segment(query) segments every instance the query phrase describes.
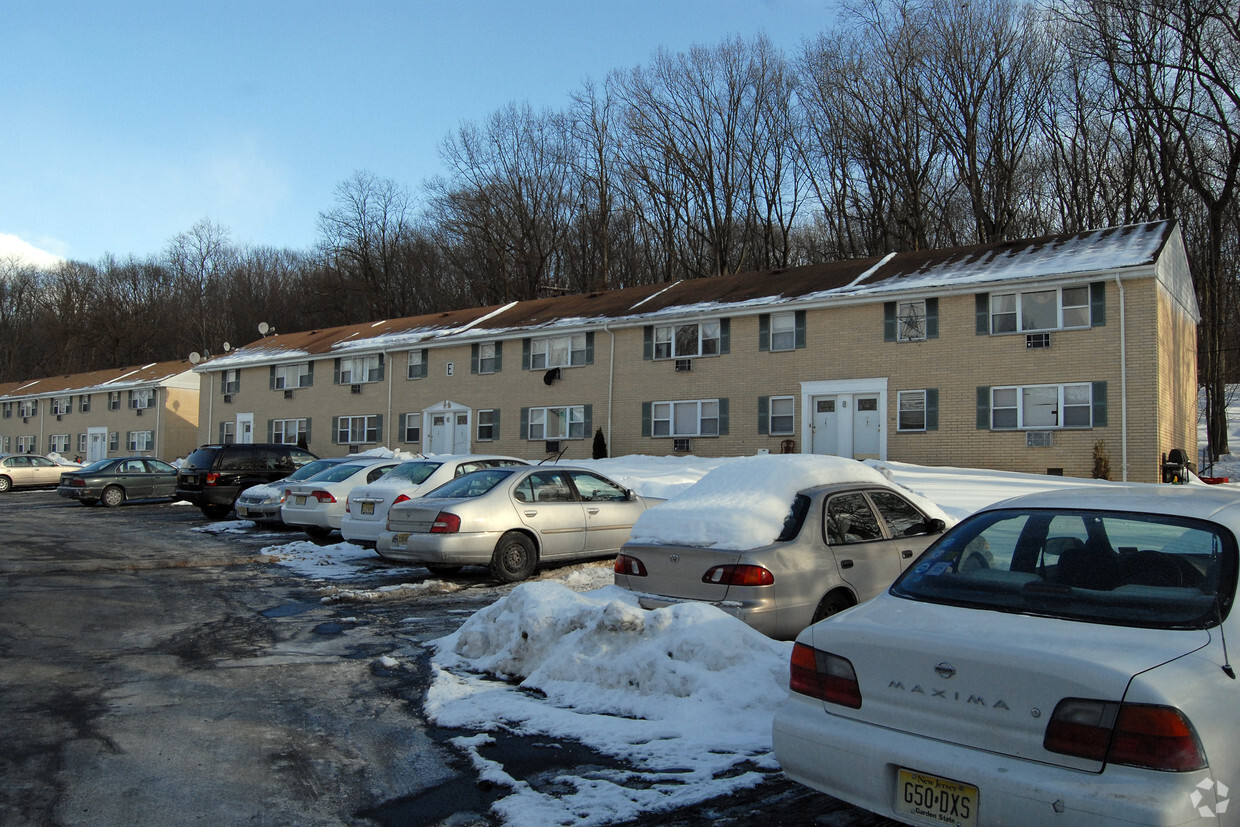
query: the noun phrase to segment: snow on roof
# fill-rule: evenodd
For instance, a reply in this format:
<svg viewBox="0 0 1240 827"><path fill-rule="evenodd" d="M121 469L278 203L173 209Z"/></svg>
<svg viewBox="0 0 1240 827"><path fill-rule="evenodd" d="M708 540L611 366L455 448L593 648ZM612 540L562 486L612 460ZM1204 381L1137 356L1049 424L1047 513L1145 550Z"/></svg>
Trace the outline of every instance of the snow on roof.
<svg viewBox="0 0 1240 827"><path fill-rule="evenodd" d="M79 394L103 391L112 391L160 386L171 382L178 377L190 372L191 366L187 360L180 360L74 374L0 384L0 398L23 398L61 394ZM192 385L197 386L196 378Z"/></svg>

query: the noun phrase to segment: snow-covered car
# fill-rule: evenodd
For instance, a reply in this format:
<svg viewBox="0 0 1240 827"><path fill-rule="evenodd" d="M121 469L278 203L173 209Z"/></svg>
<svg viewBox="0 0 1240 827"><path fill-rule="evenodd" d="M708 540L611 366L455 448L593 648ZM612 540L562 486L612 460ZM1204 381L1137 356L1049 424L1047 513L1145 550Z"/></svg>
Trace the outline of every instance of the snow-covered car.
<svg viewBox="0 0 1240 827"><path fill-rule="evenodd" d="M607 478L587 469L558 466L536 466L480 470L461 476L421 496L390 508L386 527L377 540L376 550L383 558L421 564L433 572L448 573L466 565L487 565L495 578L507 583L527 579L542 563L559 563L614 555L628 538L634 522L648 508L661 500L646 499Z"/></svg>
<svg viewBox="0 0 1240 827"><path fill-rule="evenodd" d="M253 520L257 522L281 522L281 507L287 487L287 483L298 482L314 476L331 466L351 460L350 457L316 459L307 463L288 476L276 482L256 485L244 490L238 497L234 507L238 518Z"/></svg>
<svg viewBox="0 0 1240 827"><path fill-rule="evenodd" d="M284 523L293 527L302 527L311 537L325 537L334 529L339 529L349 493L357 486L373 483L399 464L400 460L392 458L358 457L329 467L312 477L285 486L285 494L280 513Z"/></svg>
<svg viewBox="0 0 1240 827"><path fill-rule="evenodd" d="M1220 823L1230 787L1240 776L1240 685L1230 662L1225 637L1240 641L1240 620L1231 614L1236 598L1240 501L1233 492L1199 486L1087 486L1020 497L985 508L948 531L880 597L803 630L791 652L790 699L775 713L773 751L788 776L817 790L906 823L949 824L1067 825Z"/></svg>
<svg viewBox="0 0 1240 827"><path fill-rule="evenodd" d="M386 525L388 511L393 504L414 498L466 473L492 467L507 467L529 464L524 460L506 456L470 454L466 455L443 455L420 458L402 463L374 483L356 488L349 495L340 526L343 539L367 548L374 548L379 535Z"/></svg>
<svg viewBox="0 0 1240 827"><path fill-rule="evenodd" d="M642 608L655 609L690 601L712 604L771 637L789 640L810 624L869 599L881 592L943 532L949 519L936 505L889 482L879 471L853 459L806 455L773 455L740 459L715 469L661 507L642 514L613 566L617 585L637 593Z"/></svg>

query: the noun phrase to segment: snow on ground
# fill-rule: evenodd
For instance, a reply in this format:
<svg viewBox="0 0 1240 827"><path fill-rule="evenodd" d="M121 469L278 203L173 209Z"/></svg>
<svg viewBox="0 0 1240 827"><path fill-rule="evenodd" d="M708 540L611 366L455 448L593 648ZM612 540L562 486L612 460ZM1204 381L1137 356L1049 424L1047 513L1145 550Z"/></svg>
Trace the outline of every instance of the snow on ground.
<svg viewBox="0 0 1240 827"><path fill-rule="evenodd" d="M791 643L773 641L711 606L683 605L652 611L640 610L631 594L613 585L610 561L544 570L534 580L519 585L470 617L455 633L432 643L434 679L425 704L428 717L439 725L478 732L454 741L486 779L510 791L493 806L495 814L510 825L596 825L637 818L643 813L678 808L756 785L778 768L771 753L770 724L775 710L785 696ZM839 467L797 454L722 459L634 456L571 463L593 468L643 495L670 499L647 514L674 510L681 494L688 502L693 484L727 465L715 494L701 497L695 522L741 536L757 525L782 525L792 492L815 473L839 473ZM851 466L859 475L886 480L936 505L951 523L986 505L1016 495L1060 487L1096 484L1094 480L872 461ZM453 590L460 587L411 565L409 582L364 592L343 583L375 554L347 542L322 546L300 540L264 548L265 555L320 583L324 601L369 601ZM625 771L592 768L579 775L534 780L515 777L485 754L495 732L577 741L624 762ZM748 492L735 481L746 476L751 484Z"/></svg>

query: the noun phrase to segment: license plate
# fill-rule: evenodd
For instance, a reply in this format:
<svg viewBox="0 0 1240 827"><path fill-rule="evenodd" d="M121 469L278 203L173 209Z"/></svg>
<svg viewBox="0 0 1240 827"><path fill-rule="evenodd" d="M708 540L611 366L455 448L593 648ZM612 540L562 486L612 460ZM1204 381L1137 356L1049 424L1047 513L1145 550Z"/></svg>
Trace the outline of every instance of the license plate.
<svg viewBox="0 0 1240 827"><path fill-rule="evenodd" d="M393 536L392 543L394 547L404 547L410 535L409 533L398 533Z"/></svg>
<svg viewBox="0 0 1240 827"><path fill-rule="evenodd" d="M306 496L295 496L295 504L299 506L304 506L306 503Z"/></svg>
<svg viewBox="0 0 1240 827"><path fill-rule="evenodd" d="M235 508L236 512L239 517L243 517L247 516L248 512L245 506L238 504Z"/></svg>
<svg viewBox="0 0 1240 827"><path fill-rule="evenodd" d="M374 515L374 503L361 503L360 513L363 515Z"/></svg>
<svg viewBox="0 0 1240 827"><path fill-rule="evenodd" d="M940 825L957 825L961 827L971 827L975 826L979 795L977 787L956 781L905 769L899 769L894 806L895 811L924 823Z"/></svg>

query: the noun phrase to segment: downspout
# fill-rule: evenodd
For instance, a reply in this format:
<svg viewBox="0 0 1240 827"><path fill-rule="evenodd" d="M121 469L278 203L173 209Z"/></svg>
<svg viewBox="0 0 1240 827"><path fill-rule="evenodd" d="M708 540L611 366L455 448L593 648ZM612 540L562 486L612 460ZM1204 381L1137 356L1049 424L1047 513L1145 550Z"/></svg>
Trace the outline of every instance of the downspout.
<svg viewBox="0 0 1240 827"><path fill-rule="evenodd" d="M154 437L152 441L151 455L155 457L162 457L162 430L161 426L163 410L163 405L168 402L168 389L157 386L154 390L153 394L157 400L163 396L163 404L156 404L156 420L155 424ZM163 394L159 392L163 390Z"/></svg>
<svg viewBox="0 0 1240 827"><path fill-rule="evenodd" d="M613 396L614 388L614 366L615 334L609 327L609 323L603 323L603 330L610 336L609 359L609 371L607 405L607 432L606 437L609 455L614 450L612 439Z"/></svg>
<svg viewBox="0 0 1240 827"><path fill-rule="evenodd" d="M1120 329L1121 409L1121 455L1122 481L1127 482L1129 473L1127 411L1128 399L1127 395L1126 328L1125 291L1118 272L1114 275L1119 295Z"/></svg>
<svg viewBox="0 0 1240 827"><path fill-rule="evenodd" d="M214 431L213 426L213 413L214 391L215 386L214 381L214 374L210 371L204 371L208 381L208 390L207 401L208 399L205 439L199 444L210 444L214 442L212 435Z"/></svg>
<svg viewBox="0 0 1240 827"><path fill-rule="evenodd" d="M384 351L384 358L386 363L385 368L385 373L387 381L387 432L389 436L395 433L394 424L392 417L392 376L394 372L394 365L391 358L391 353ZM384 441L390 444L394 441L386 437Z"/></svg>

